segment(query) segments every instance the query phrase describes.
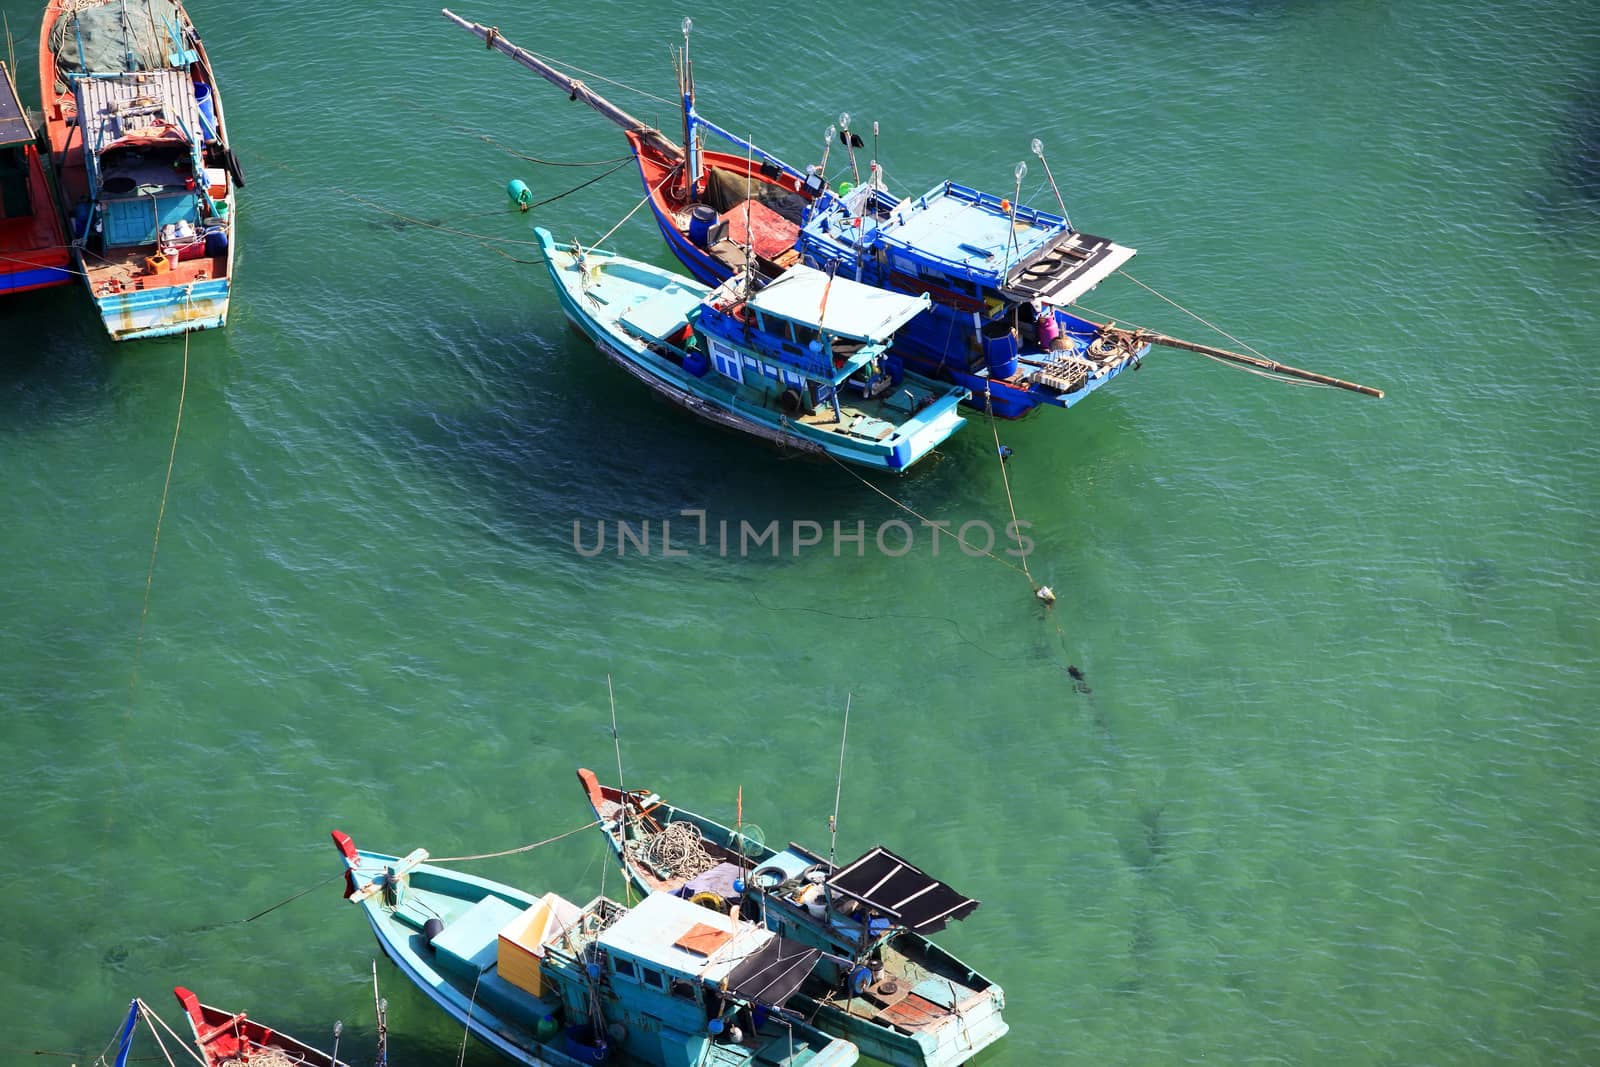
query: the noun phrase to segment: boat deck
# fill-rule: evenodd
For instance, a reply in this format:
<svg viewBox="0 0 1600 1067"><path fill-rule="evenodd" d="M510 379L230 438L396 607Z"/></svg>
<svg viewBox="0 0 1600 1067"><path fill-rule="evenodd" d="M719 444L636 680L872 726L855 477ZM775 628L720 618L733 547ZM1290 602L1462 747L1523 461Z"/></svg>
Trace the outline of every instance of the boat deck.
<svg viewBox="0 0 1600 1067"><path fill-rule="evenodd" d="M227 256L202 256L167 264L165 270L152 265L155 249L149 246L139 248L103 250L99 253L84 249L84 265L91 291L97 296L179 286L194 282L226 277Z"/></svg>

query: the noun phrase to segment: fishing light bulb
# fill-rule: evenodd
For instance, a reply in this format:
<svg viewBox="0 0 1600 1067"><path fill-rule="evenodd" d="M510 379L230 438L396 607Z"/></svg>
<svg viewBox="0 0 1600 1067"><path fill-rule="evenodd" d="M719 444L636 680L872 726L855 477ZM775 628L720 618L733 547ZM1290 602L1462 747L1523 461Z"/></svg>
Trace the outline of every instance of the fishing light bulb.
<svg viewBox="0 0 1600 1067"><path fill-rule="evenodd" d="M848 130L850 126L850 114L847 112L841 112L839 119L839 125L841 129Z"/></svg>
<svg viewBox="0 0 1600 1067"><path fill-rule="evenodd" d="M692 30L693 25L692 18L688 17L685 17L682 22L682 32L685 38L689 36Z"/></svg>
<svg viewBox="0 0 1600 1067"><path fill-rule="evenodd" d="M1027 166L1025 161L1019 161L1014 171L1014 175L1017 182L1020 183L1027 172Z"/></svg>
<svg viewBox="0 0 1600 1067"><path fill-rule="evenodd" d="M1031 152L1042 160L1043 158L1043 146L1040 138L1033 138L1031 144Z"/></svg>
<svg viewBox="0 0 1600 1067"><path fill-rule="evenodd" d="M836 127L830 124L825 133L824 140L825 147L830 146L837 132Z"/></svg>

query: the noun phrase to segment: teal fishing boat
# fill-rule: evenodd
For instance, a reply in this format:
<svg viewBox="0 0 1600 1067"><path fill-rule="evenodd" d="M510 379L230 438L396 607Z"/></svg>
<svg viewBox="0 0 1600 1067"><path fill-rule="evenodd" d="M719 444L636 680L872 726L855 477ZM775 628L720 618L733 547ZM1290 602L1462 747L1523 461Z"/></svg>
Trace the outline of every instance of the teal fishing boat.
<svg viewBox="0 0 1600 1067"><path fill-rule="evenodd" d="M908 372L891 347L897 331L929 306L928 298L885 292L797 264L761 289L750 293L739 275L713 290L686 276L598 250L558 246L548 230L535 229L565 315L607 357L656 392L708 420L785 447L883 471L903 472L925 457L966 422L958 408L968 391Z"/></svg>
<svg viewBox="0 0 1600 1067"><path fill-rule="evenodd" d="M761 919L770 930L821 950L816 967L799 988L795 1002L822 1029L854 1042L866 1056L900 1067L956 1067L1003 1037L1010 1029L1002 1016L1005 995L999 987L927 938L949 922L969 916L979 905L881 846L840 867L794 843L781 850L768 847L756 831L726 825L667 803L654 794L602 786L590 770L576 772L602 828L633 884L652 894L678 894L716 914L735 909L741 917Z"/></svg>
<svg viewBox="0 0 1600 1067"><path fill-rule="evenodd" d="M429 855L421 848L402 858L358 849L349 836L336 830L332 835L346 868L346 898L362 908L383 950L425 995L480 1040L517 1063L565 1067L604 1062L641 1067L846 1067L859 1058L855 1045L826 1035L784 1006L821 954L752 923L713 913L669 894L654 894L632 908L600 896L581 908L554 893L538 895L424 862Z"/></svg>

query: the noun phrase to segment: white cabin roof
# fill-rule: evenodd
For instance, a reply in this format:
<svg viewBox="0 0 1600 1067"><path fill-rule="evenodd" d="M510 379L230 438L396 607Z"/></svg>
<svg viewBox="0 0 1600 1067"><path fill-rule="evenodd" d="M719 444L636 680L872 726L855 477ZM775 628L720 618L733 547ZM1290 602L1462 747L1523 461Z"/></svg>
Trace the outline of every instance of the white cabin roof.
<svg viewBox="0 0 1600 1067"><path fill-rule="evenodd" d="M791 268L751 298L749 304L761 312L808 326L837 336L875 343L885 343L901 326L930 305L930 298L925 294L911 296L880 289L837 276L830 282L826 273L804 265L798 265Z"/></svg>
<svg viewBox="0 0 1600 1067"><path fill-rule="evenodd" d="M651 894L598 936L598 942L608 949L678 974L697 977L716 983L727 977L739 963L775 936L764 928L722 914L670 894L657 892ZM696 925L712 927L727 934L729 938L706 956L676 944Z"/></svg>

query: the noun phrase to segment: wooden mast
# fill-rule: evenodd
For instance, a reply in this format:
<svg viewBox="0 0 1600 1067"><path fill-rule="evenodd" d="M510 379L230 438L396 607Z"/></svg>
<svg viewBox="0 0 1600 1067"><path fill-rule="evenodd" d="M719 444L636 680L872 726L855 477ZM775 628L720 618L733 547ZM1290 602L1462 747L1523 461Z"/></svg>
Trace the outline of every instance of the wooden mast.
<svg viewBox="0 0 1600 1067"><path fill-rule="evenodd" d="M543 77L568 93L570 99L583 102L625 130L637 132L641 138L669 157L682 158L683 150L658 130L639 120L595 92L579 80L567 76L524 49L513 44L503 37L497 29L463 19L448 9L442 9L445 18L485 41L486 47L500 52Z"/></svg>

